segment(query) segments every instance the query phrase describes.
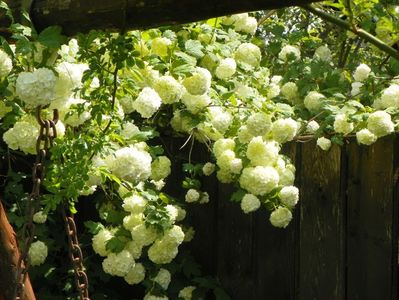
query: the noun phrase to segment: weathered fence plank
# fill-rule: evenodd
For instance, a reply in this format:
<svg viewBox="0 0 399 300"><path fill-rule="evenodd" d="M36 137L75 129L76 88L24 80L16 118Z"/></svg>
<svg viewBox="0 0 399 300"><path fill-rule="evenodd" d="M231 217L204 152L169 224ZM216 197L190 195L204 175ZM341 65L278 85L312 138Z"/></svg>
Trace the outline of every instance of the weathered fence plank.
<svg viewBox="0 0 399 300"><path fill-rule="evenodd" d="M375 144L369 147L360 147L353 142L348 147L348 220L348 282L347 299L355 300L388 299L392 298L393 271L392 266L392 243L397 241L392 241L393 203L393 170L394 148L393 139L389 137L380 140Z"/></svg>
<svg viewBox="0 0 399 300"><path fill-rule="evenodd" d="M343 216L344 212L342 199L340 178L341 172L341 153L340 148L333 146L329 152L322 152L313 142L302 145L301 169L300 176L301 199L300 234L300 248L299 299L307 300L316 299L344 299L345 295L344 248L344 231Z"/></svg>

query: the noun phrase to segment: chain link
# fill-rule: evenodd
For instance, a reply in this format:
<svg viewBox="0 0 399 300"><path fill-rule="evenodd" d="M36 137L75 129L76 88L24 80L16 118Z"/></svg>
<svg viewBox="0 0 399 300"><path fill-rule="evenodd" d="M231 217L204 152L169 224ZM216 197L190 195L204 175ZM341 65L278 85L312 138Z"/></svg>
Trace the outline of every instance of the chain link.
<svg viewBox="0 0 399 300"><path fill-rule="evenodd" d="M72 216L67 216L64 207L62 211L66 231L68 239L69 253L70 258L74 270L76 286L78 290L81 300L90 300L89 296L88 287L88 278L85 272L85 269L83 265L83 257L81 247L80 249L77 233L76 225Z"/></svg>
<svg viewBox="0 0 399 300"><path fill-rule="evenodd" d="M27 207L27 212L26 214L28 218L22 229L22 237L23 245L17 266L17 275L16 300L20 300L24 299L24 285L27 277L29 265L28 253L34 238L34 232L35 226L33 221L33 217L37 210L40 204L40 189L45 173L45 162L47 153L49 149L53 144L53 140L57 137L56 124L58 120L58 110L53 110L53 120L43 120L41 114L43 108L39 105L36 109L36 119L40 127L39 131L39 135L36 142L36 151L37 153L35 162L33 166L32 175L33 185L32 190L28 198Z"/></svg>

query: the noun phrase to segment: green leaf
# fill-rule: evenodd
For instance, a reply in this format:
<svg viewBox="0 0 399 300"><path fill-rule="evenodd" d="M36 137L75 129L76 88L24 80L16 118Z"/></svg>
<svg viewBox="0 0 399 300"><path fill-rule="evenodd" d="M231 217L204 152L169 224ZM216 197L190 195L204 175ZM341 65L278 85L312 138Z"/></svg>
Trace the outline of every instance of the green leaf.
<svg viewBox="0 0 399 300"><path fill-rule="evenodd" d="M229 300L231 299L229 295L222 289L218 287L214 289L213 292L217 300Z"/></svg>
<svg viewBox="0 0 399 300"><path fill-rule="evenodd" d="M62 28L58 26L50 26L42 31L39 35L38 37L38 41L43 45L50 48L58 48L63 44L66 42L66 37L61 34L62 30Z"/></svg>
<svg viewBox="0 0 399 300"><path fill-rule="evenodd" d="M246 193L247 192L241 189L240 189L236 191L232 194L232 195L230 199L230 201L240 203L243 197L244 197Z"/></svg>
<svg viewBox="0 0 399 300"><path fill-rule="evenodd" d="M102 223L96 222L90 220L85 222L84 223L85 227L88 228L89 232L94 235L95 235L105 227L101 224Z"/></svg>
<svg viewBox="0 0 399 300"><path fill-rule="evenodd" d="M202 53L203 47L200 41L196 40L189 40L185 42L185 44L186 52L193 56L197 58L200 58L204 56L204 55L203 51Z"/></svg>
<svg viewBox="0 0 399 300"><path fill-rule="evenodd" d="M122 251L123 250L125 246L125 242L121 241L118 237L113 237L108 241L106 245L106 249L109 250L114 253L118 253Z"/></svg>

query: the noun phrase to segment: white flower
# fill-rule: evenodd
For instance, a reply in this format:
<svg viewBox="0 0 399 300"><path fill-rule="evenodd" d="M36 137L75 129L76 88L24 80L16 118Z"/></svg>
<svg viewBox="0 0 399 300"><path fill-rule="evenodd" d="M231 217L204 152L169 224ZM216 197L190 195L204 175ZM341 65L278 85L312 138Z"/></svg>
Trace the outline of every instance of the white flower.
<svg viewBox="0 0 399 300"><path fill-rule="evenodd" d="M322 150L327 151L330 149L331 145L331 141L328 139L324 137L321 137L317 139L317 146L319 146Z"/></svg>
<svg viewBox="0 0 399 300"><path fill-rule="evenodd" d="M192 113L192 114L196 114L202 110L206 107L212 102L211 98L207 94L199 95L193 95L187 92L185 92L181 100L183 104L188 108L186 109Z"/></svg>
<svg viewBox="0 0 399 300"><path fill-rule="evenodd" d="M241 209L245 212L243 213L247 213L255 211L259 208L261 204L259 199L254 195L250 194L246 194L242 199L241 204Z"/></svg>
<svg viewBox="0 0 399 300"><path fill-rule="evenodd" d="M33 266L37 266L43 264L46 259L48 254L48 250L47 246L44 242L40 241L37 241L32 243L30 247L28 252L30 264Z"/></svg>
<svg viewBox="0 0 399 300"><path fill-rule="evenodd" d="M71 95L73 91L77 88L81 87L82 83L81 83L84 71L88 69L88 66L85 64L76 64L63 61L55 68L58 76L55 87L55 93L57 99L68 99Z"/></svg>
<svg viewBox="0 0 399 300"><path fill-rule="evenodd" d="M239 180L240 186L244 189L255 195L264 195L270 192L277 187L279 180L279 176L277 171L272 167L266 166L268 167L259 166L254 167L250 167L244 168Z"/></svg>
<svg viewBox="0 0 399 300"><path fill-rule="evenodd" d="M185 219L186 215L186 210L182 208L179 206L174 206L177 208L178 212L178 214L176 218L176 221L181 221Z"/></svg>
<svg viewBox="0 0 399 300"><path fill-rule="evenodd" d="M394 124L391 120L391 116L387 113L384 111L377 111L369 115L369 117L367 121L367 129L378 137L381 137L389 134L393 132L394 130Z"/></svg>
<svg viewBox="0 0 399 300"><path fill-rule="evenodd" d="M264 142L261 136L257 136L252 139L249 144L246 152L246 156L250 159L252 165L257 166L269 166L274 164L278 157L279 150L278 144L274 142Z"/></svg>
<svg viewBox="0 0 399 300"><path fill-rule="evenodd" d="M152 159L150 154L144 151L141 151L134 147L126 147L118 150L112 155L107 158L106 162L109 170L116 176L121 179L129 181L133 183L137 183L145 180L149 178L151 174L151 161Z"/></svg>
<svg viewBox="0 0 399 300"><path fill-rule="evenodd" d="M130 212L136 214L142 213L144 211L145 207L147 204L147 200L146 200L142 197L139 195L135 194L133 195L128 197L124 199L123 198L123 202L122 206L125 211Z"/></svg>
<svg viewBox="0 0 399 300"><path fill-rule="evenodd" d="M348 134L353 131L354 127L354 125L352 122L348 122L347 120L347 116L344 114L338 114L335 118L334 124L333 124L335 132L341 133L345 135Z"/></svg>
<svg viewBox="0 0 399 300"><path fill-rule="evenodd" d="M197 66L195 71L192 75L188 77L183 80L183 84L184 86L190 94L195 95L202 95L206 93L210 90L211 82L212 77L210 73L207 69L199 67L198 68Z"/></svg>
<svg viewBox="0 0 399 300"><path fill-rule="evenodd" d="M135 227L138 225L142 224L144 220L142 219L144 218L143 214L131 214L129 215L124 217L123 220L123 227L130 231Z"/></svg>
<svg viewBox="0 0 399 300"><path fill-rule="evenodd" d="M308 93L304 100L304 104L307 109L311 112L318 112L320 109L324 99L325 99L325 96L322 94L315 91L312 91Z"/></svg>
<svg viewBox="0 0 399 300"><path fill-rule="evenodd" d="M281 206L279 207L271 213L270 217L270 221L272 225L276 227L283 228L287 227L290 222L292 218L292 214L290 210L288 208L282 207Z"/></svg>
<svg viewBox="0 0 399 300"><path fill-rule="evenodd" d="M281 50L278 56L280 60L284 61L285 63L288 59L289 54L290 55L294 57L295 60L299 60L301 56L301 54L299 48L295 46L289 45L285 45Z"/></svg>
<svg viewBox="0 0 399 300"><path fill-rule="evenodd" d="M152 162L151 167L151 178L157 181L166 178L171 172L171 162L168 157L164 156L159 156Z"/></svg>
<svg viewBox="0 0 399 300"><path fill-rule="evenodd" d="M120 132L120 134L124 139L129 140L130 140L140 133L140 132L139 128L133 123L131 122L126 122L123 126L123 128Z"/></svg>
<svg viewBox="0 0 399 300"><path fill-rule="evenodd" d="M314 57L322 61L329 62L330 62L332 57L331 52L331 50L325 45L321 45L323 46L318 47L315 52Z"/></svg>
<svg viewBox="0 0 399 300"><path fill-rule="evenodd" d="M297 98L298 94L298 89L297 85L293 82L286 82L281 88L281 94L285 97L292 103L295 98Z"/></svg>
<svg viewBox="0 0 399 300"><path fill-rule="evenodd" d="M367 79L371 71L370 67L365 64L360 64L356 69L353 75L354 79L358 82L362 82Z"/></svg>
<svg viewBox="0 0 399 300"><path fill-rule="evenodd" d="M361 92L361 88L363 85L363 83L359 82L353 82L351 85L352 88L350 93L352 97L353 96L357 96Z"/></svg>
<svg viewBox="0 0 399 300"><path fill-rule="evenodd" d="M307 132L313 134L320 128L320 125L316 122L318 121L313 120L309 122L306 127Z"/></svg>
<svg viewBox="0 0 399 300"><path fill-rule="evenodd" d="M265 113L258 112L260 113L255 113L250 115L247 120L246 125L249 133L253 136L262 136L268 133L271 127L272 122L271 120L271 116Z"/></svg>
<svg viewBox="0 0 399 300"><path fill-rule="evenodd" d="M169 204L165 206L165 208L171 221L174 222L175 222L179 214L179 212L178 208L173 205Z"/></svg>
<svg viewBox="0 0 399 300"><path fill-rule="evenodd" d="M289 207L294 207L297 203L299 199L299 191L297 187L293 186L286 186L282 188L280 192L280 198L281 202Z"/></svg>
<svg viewBox="0 0 399 300"><path fill-rule="evenodd" d="M298 125L296 121L290 118L286 118L288 119L279 119L275 121L272 125L271 134L272 132L273 139L280 143L284 143L293 140L296 134L298 129Z"/></svg>
<svg viewBox="0 0 399 300"><path fill-rule="evenodd" d="M222 24L230 25L234 25L234 29L238 32L242 32L246 33L251 34L251 35L255 33L257 28L257 21L255 18L251 17L248 16L248 13L242 13L240 14L236 14L224 19Z"/></svg>
<svg viewBox="0 0 399 300"><path fill-rule="evenodd" d="M125 114L129 114L135 111L134 104L134 100L131 95L127 94L126 94L119 100L119 104L120 103Z"/></svg>
<svg viewBox="0 0 399 300"><path fill-rule="evenodd" d="M48 104L55 99L55 86L57 79L53 71L49 69L45 68L41 68L31 72L21 72L18 77L16 81L16 95L24 102L31 107L35 107L41 105L43 106Z"/></svg>
<svg viewBox="0 0 399 300"><path fill-rule="evenodd" d="M170 263L176 256L178 252L178 246L183 242L184 238L184 233L179 226L174 225L174 227L165 233L163 237L155 241L153 245L149 248L148 252L148 256L151 261L157 264L163 264Z"/></svg>
<svg viewBox="0 0 399 300"><path fill-rule="evenodd" d="M42 224L46 222L47 218L47 213L46 215L43 211L40 211L36 212L33 216L33 220L35 223Z"/></svg>
<svg viewBox="0 0 399 300"><path fill-rule="evenodd" d="M2 50L0 50L0 77L5 77L11 72L13 65L12 66L12 61L8 55Z"/></svg>
<svg viewBox="0 0 399 300"><path fill-rule="evenodd" d="M168 55L168 48L172 43L172 41L167 38L162 37L158 37L152 40L151 49L152 53L153 53L161 57L164 57Z"/></svg>
<svg viewBox="0 0 399 300"><path fill-rule="evenodd" d="M167 290L169 285L171 281L171 275L169 271L163 268L161 268L157 274L153 279L156 283L157 283L165 290Z"/></svg>
<svg viewBox="0 0 399 300"><path fill-rule="evenodd" d="M185 300L191 300L192 298L192 294L196 287L192 286L188 286L179 291L178 297L181 298L183 298Z"/></svg>
<svg viewBox="0 0 399 300"><path fill-rule="evenodd" d="M203 174L206 176L210 176L215 170L215 164L211 163L212 162L209 162L205 163L202 169Z"/></svg>
<svg viewBox="0 0 399 300"><path fill-rule="evenodd" d="M251 43L242 43L237 49L235 53L235 58L238 62L248 66L254 68L258 67L261 59L261 52L258 46L255 45Z"/></svg>
<svg viewBox="0 0 399 300"><path fill-rule="evenodd" d="M158 94L161 98L163 103L168 104L174 103L179 101L181 98L183 94L184 89L182 85L171 76L164 76L157 78L154 82L153 87L154 89Z"/></svg>
<svg viewBox="0 0 399 300"><path fill-rule="evenodd" d="M118 276L123 277L128 274L132 267L134 266L135 262L131 254L126 250L122 250L121 252L117 253L111 253L106 257L102 263L102 265L104 272L114 276Z"/></svg>
<svg viewBox="0 0 399 300"><path fill-rule="evenodd" d="M221 107L209 107L208 109L210 120L210 121L216 130L223 134L229 127L231 124L233 119L230 113L225 110Z"/></svg>
<svg viewBox="0 0 399 300"><path fill-rule="evenodd" d="M356 133L357 142L360 144L370 145L376 142L378 137L367 129L362 129Z"/></svg>
<svg viewBox="0 0 399 300"><path fill-rule="evenodd" d="M226 58L222 60L221 60L215 71L215 74L217 78L221 79L225 79L229 78L235 74L236 70L236 63L234 59L232 58Z"/></svg>
<svg viewBox="0 0 399 300"><path fill-rule="evenodd" d="M185 197L185 201L189 203L195 202L199 200L200 196L199 192L197 190L193 189L189 189L186 194Z"/></svg>
<svg viewBox="0 0 399 300"><path fill-rule="evenodd" d="M201 195L199 202L200 204L204 204L209 203L210 198L208 193L206 192L202 192ZM240 169L242 169L242 165L241 164Z"/></svg>
<svg viewBox="0 0 399 300"><path fill-rule="evenodd" d="M109 240L113 237L112 233L107 229L102 229L93 237L92 242L93 250L98 254L101 256L106 256L109 254L109 250L106 249L106 245Z"/></svg>
<svg viewBox="0 0 399 300"><path fill-rule="evenodd" d="M90 109L89 110L90 105L89 103L82 99L69 98L68 100L64 102L64 106L62 111L61 112L61 116L65 123L66 124L75 127L82 125L83 123L91 118ZM79 106L77 105L81 105L85 108L83 112L79 112L75 109L72 109L72 106ZM58 101L54 101L53 103L57 102L58 105Z"/></svg>
<svg viewBox="0 0 399 300"><path fill-rule="evenodd" d="M226 150L231 150L233 151L235 147L235 143L233 139L220 139L216 141L213 146L213 152L216 158L217 158Z"/></svg>
<svg viewBox="0 0 399 300"><path fill-rule="evenodd" d="M143 246L134 241L130 241L126 244L125 249L126 250L131 254L134 259L139 259L142 253L142 250Z"/></svg>
<svg viewBox="0 0 399 300"><path fill-rule="evenodd" d="M144 300L166 300L170 299L166 296L155 296L149 293L148 294L147 293L143 299Z"/></svg>
<svg viewBox="0 0 399 300"><path fill-rule="evenodd" d="M128 272L124 277L125 281L129 284L132 285L137 284L141 282L145 279L145 270L144 266L140 263L135 263L134 265Z"/></svg>
<svg viewBox="0 0 399 300"><path fill-rule="evenodd" d="M135 226L131 231L132 238L138 245L143 246L147 246L153 243L157 237L157 233L153 228L149 227L147 227L143 222L142 224Z"/></svg>
<svg viewBox="0 0 399 300"><path fill-rule="evenodd" d="M135 110L144 118L149 118L158 110L161 105L161 99L158 94L154 89L147 87L145 87L139 94L135 101L134 101L132 105L134 109Z"/></svg>
<svg viewBox="0 0 399 300"><path fill-rule="evenodd" d="M38 125L34 124L30 122L23 121L19 121L15 123L13 128L11 128L3 134L3 139L6 143L9 148L15 150L19 149L25 153L30 154L36 154L36 142L39 132Z"/></svg>
<svg viewBox="0 0 399 300"><path fill-rule="evenodd" d="M383 92L381 96L381 100L382 108L385 109L391 107L399 108L399 84L391 84L388 88L384 89Z"/></svg>

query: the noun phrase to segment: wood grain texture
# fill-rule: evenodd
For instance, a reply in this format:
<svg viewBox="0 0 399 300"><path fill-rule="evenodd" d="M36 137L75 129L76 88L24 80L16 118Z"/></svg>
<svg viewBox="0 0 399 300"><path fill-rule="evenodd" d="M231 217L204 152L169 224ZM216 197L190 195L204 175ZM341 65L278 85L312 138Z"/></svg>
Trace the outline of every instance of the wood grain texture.
<svg viewBox="0 0 399 300"><path fill-rule="evenodd" d="M62 0L37 0L32 3L31 18L35 26L39 31L50 25L60 25L64 30L65 34L72 35L78 32L86 32L92 29L108 29L112 30L149 28L170 25L187 23L230 14L299 5L315 2L320 0L288 0L284 1L274 0L249 0L245 1L225 0L182 0L178 1L172 0ZM24 0L6 0L17 12Z"/></svg>
<svg viewBox="0 0 399 300"><path fill-rule="evenodd" d="M300 194L301 198L300 217L300 244L299 299L307 300L332 299L344 299L345 295L344 244L344 230L343 217L344 213L340 179L341 173L341 152L339 147L334 146L327 152L322 151L313 142L302 145L301 170L300 175Z"/></svg>
<svg viewBox="0 0 399 300"><path fill-rule="evenodd" d="M392 265L393 245L397 240L392 241L393 203L393 171L394 145L391 136L380 140L375 144L369 147L360 147L353 142L348 148L348 227L348 282L347 299L355 300L392 299L393 272Z"/></svg>

